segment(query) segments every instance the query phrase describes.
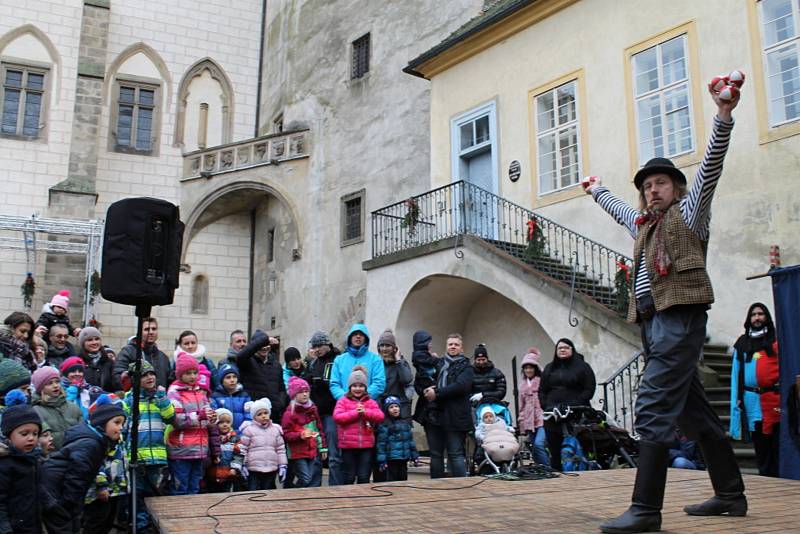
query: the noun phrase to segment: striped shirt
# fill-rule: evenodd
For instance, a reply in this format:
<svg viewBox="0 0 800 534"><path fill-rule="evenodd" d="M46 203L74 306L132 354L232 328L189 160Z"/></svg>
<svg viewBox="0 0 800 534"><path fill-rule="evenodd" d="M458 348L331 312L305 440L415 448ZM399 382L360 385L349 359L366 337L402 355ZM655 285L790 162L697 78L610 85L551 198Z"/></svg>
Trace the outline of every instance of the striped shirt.
<svg viewBox="0 0 800 534"><path fill-rule="evenodd" d="M712 135L702 162L695 176L687 196L680 200L680 210L686 224L701 240L707 241L709 237L710 217L710 207L717 184L722 173L724 159L729 146L730 136L734 124L733 119L728 123L715 116ZM624 201L615 196L606 188L601 186L592 191L594 200L621 225L627 228L631 236L635 239L638 231L635 221L640 214ZM636 271L636 279L634 283L635 295L637 299L650 293L650 284L646 268L640 268L645 262L645 253L643 249Z"/></svg>

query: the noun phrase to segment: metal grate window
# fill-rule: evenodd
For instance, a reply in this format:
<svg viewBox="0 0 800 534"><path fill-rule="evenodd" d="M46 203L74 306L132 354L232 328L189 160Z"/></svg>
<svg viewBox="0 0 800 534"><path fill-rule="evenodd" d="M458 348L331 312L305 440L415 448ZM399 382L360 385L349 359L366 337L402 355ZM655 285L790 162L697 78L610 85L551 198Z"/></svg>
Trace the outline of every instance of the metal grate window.
<svg viewBox="0 0 800 534"><path fill-rule="evenodd" d="M357 197L345 202L345 234L344 238L346 242L361 237L361 197Z"/></svg>
<svg viewBox="0 0 800 534"><path fill-rule="evenodd" d="M357 79L363 77L369 70L370 40L370 34L368 33L352 42L352 62L351 79Z"/></svg>

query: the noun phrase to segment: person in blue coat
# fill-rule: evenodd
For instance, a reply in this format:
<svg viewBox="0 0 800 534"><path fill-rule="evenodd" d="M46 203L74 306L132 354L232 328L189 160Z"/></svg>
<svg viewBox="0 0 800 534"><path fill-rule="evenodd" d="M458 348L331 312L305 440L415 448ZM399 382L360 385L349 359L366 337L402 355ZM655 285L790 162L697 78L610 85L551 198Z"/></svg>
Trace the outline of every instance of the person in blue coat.
<svg viewBox="0 0 800 534"><path fill-rule="evenodd" d="M211 404L214 409L224 408L232 412L233 418L232 427L237 433L243 422L252 420L249 408L249 404L252 400L249 394L245 391L243 386L239 381L239 373L237 367L229 363L223 363L220 367L217 373L217 378L218 384L212 394Z"/></svg>
<svg viewBox="0 0 800 534"><path fill-rule="evenodd" d="M347 393L347 385L349 376L354 366L360 365L368 370L368 383L367 392L371 399L379 399L385 390L386 382L383 360L379 355L369 350L370 337L367 327L363 324L358 323L353 325L349 331L344 352L335 359L331 373L330 388L332 394L337 401Z"/></svg>

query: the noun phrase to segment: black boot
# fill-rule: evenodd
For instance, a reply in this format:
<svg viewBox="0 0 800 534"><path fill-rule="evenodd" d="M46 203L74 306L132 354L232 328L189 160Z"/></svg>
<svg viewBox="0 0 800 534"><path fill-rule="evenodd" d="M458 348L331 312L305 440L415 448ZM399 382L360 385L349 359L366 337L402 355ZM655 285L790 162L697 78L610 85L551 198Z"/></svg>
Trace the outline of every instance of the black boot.
<svg viewBox="0 0 800 534"><path fill-rule="evenodd" d="M668 464L668 448L662 444L646 441L639 441L640 451L634 489L632 499L632 503L628 510L618 517L603 523L600 528L603 533L620 534L644 532L657 532L661 530L661 511L664 496Z"/></svg>
<svg viewBox="0 0 800 534"><path fill-rule="evenodd" d="M718 439L716 440L706 440L698 442L701 448L714 491L715 496L700 504L685 506L684 510L687 514L695 516L709 516L726 515L742 517L746 515L748 507L746 498L744 494L744 483L730 442L726 439Z"/></svg>

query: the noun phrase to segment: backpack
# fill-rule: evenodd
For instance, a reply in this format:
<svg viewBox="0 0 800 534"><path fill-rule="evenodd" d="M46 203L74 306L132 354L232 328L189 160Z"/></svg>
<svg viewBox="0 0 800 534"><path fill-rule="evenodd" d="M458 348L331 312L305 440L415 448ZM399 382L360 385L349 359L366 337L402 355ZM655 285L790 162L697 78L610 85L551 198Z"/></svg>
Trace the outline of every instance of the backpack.
<svg viewBox="0 0 800 534"><path fill-rule="evenodd" d="M577 438L571 434L564 437L561 450L562 471L566 472L571 471L580 471L597 470L601 468L596 461L591 461L587 459Z"/></svg>

